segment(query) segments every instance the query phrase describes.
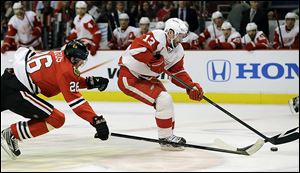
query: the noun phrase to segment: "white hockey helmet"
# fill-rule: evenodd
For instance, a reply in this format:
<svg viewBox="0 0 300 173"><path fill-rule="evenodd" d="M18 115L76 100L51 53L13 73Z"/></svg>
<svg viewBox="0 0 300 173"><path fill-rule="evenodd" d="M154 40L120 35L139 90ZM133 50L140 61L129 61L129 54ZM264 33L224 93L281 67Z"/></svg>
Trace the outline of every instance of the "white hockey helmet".
<svg viewBox="0 0 300 173"><path fill-rule="evenodd" d="M212 19L211 17L212 21L213 21L213 20L221 17L222 19L223 17L223 16L221 12L219 11L214 12L212 15Z"/></svg>
<svg viewBox="0 0 300 173"><path fill-rule="evenodd" d="M232 29L232 25L228 22L227 21L223 22L223 23L221 27L222 30Z"/></svg>
<svg viewBox="0 0 300 173"><path fill-rule="evenodd" d="M129 17L127 13L121 13L119 16L119 20L124 19L129 19Z"/></svg>
<svg viewBox="0 0 300 173"><path fill-rule="evenodd" d="M13 4L13 9L18 9L23 8L23 4L22 6L21 2L17 2Z"/></svg>
<svg viewBox="0 0 300 173"><path fill-rule="evenodd" d="M289 12L285 15L285 19L292 18L290 19L295 19L296 20L298 16L295 14L297 13Z"/></svg>
<svg viewBox="0 0 300 173"><path fill-rule="evenodd" d="M77 1L76 6L74 7L79 8L87 8L87 5L85 1Z"/></svg>
<svg viewBox="0 0 300 173"><path fill-rule="evenodd" d="M248 23L246 27L246 31L248 32L253 30L257 30L257 25L253 22L249 23Z"/></svg>
<svg viewBox="0 0 300 173"><path fill-rule="evenodd" d="M186 25L181 19L177 18L171 18L167 20L165 24L165 29L163 30L167 33L169 30L173 30L174 31L174 35L177 36L178 34L182 34L186 35L188 32L188 27Z"/></svg>
<svg viewBox="0 0 300 173"><path fill-rule="evenodd" d="M157 21L155 28L158 29L164 30L165 26L165 23L163 21L159 21L158 23Z"/></svg>
<svg viewBox="0 0 300 173"><path fill-rule="evenodd" d="M140 22L139 20L139 24L150 24L150 21L148 17L141 17Z"/></svg>

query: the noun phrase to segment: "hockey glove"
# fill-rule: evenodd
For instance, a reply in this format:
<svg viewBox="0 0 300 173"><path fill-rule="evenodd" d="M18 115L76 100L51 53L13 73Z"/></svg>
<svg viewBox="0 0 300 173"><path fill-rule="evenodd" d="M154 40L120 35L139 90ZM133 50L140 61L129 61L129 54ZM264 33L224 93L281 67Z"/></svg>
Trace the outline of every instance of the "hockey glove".
<svg viewBox="0 0 300 173"><path fill-rule="evenodd" d="M212 40L209 42L208 47L212 49L219 49L220 47L220 43L219 39L215 39L213 40Z"/></svg>
<svg viewBox="0 0 300 173"><path fill-rule="evenodd" d="M197 83L193 83L193 89L191 90L187 90L187 92L189 96L189 98L193 100L200 101L203 99L203 91L201 86L199 86L201 85Z"/></svg>
<svg viewBox="0 0 300 173"><path fill-rule="evenodd" d="M90 51L91 55L93 56L97 53L98 47L96 46L91 46Z"/></svg>
<svg viewBox="0 0 300 173"><path fill-rule="evenodd" d="M93 119L93 123L91 125L96 128L97 133L95 134L94 138L98 138L102 140L107 140L109 137L109 131L106 121L103 117L102 115L100 116L95 116Z"/></svg>
<svg viewBox="0 0 300 173"><path fill-rule="evenodd" d="M99 77L89 76L91 77L88 77L86 78L87 88L88 89L98 88L99 91L103 91L107 88L109 81L107 78Z"/></svg>
<svg viewBox="0 0 300 173"><path fill-rule="evenodd" d="M153 59L152 59L148 65L150 67L151 71L152 71L159 74L163 72L165 65L164 61L164 57L161 55L155 55Z"/></svg>
<svg viewBox="0 0 300 173"><path fill-rule="evenodd" d="M245 45L245 49L249 51L254 50L255 50L256 45L255 44L255 43L251 41L252 42L250 42Z"/></svg>

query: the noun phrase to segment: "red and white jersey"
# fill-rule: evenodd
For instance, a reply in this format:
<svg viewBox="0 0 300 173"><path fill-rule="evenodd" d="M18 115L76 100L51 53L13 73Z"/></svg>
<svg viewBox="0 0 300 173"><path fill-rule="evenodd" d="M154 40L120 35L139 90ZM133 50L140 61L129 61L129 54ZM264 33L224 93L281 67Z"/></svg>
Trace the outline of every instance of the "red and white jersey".
<svg viewBox="0 0 300 173"><path fill-rule="evenodd" d="M137 77L142 77L146 76L149 77L153 76L155 77L159 75L159 74L151 70L147 63L150 62L154 55L158 54L158 53L164 57L165 69L169 69L183 58L184 54L184 49L180 43L176 48L172 49L167 48L167 44L166 35L164 31L160 30L153 30L153 31L135 39L133 43L128 47L122 55L120 62L120 64L125 66Z"/></svg>
<svg viewBox="0 0 300 173"><path fill-rule="evenodd" d="M256 36L255 34L254 40L252 40L251 39L249 35L247 34L245 34L241 41L242 41L243 46L244 45L251 42L252 41L256 44L258 44L262 45L266 48L268 48L269 41L268 40L265 36L263 32L261 31L257 31Z"/></svg>
<svg viewBox="0 0 300 173"><path fill-rule="evenodd" d="M28 48L21 47L16 51L13 66L15 74L19 81L25 86L26 86L31 93L36 94L40 93L48 97L54 96L60 93L62 93L66 101L75 113L82 118L91 123L92 123L93 118L96 114L85 99L82 96L79 92L79 88L86 88L87 86L84 78L79 76L79 71L74 68L69 59L66 58L63 51L53 51L41 52L36 54Z"/></svg>
<svg viewBox="0 0 300 173"><path fill-rule="evenodd" d="M299 42L298 44L299 38L299 26L295 25L290 31L288 31L285 25L281 25L280 28L284 45L285 48L288 48L293 47L293 44L297 44L299 49ZM280 47L281 45L281 39L279 33L279 29L278 26L275 30L274 36L273 47L274 48L276 49Z"/></svg>
<svg viewBox="0 0 300 173"><path fill-rule="evenodd" d="M202 44L203 44L209 37L211 41L212 40L218 38L223 35L223 33L220 26L218 29L218 26L217 28L215 24L213 25L211 25L207 27L204 31L204 32L199 35L199 43Z"/></svg>
<svg viewBox="0 0 300 173"><path fill-rule="evenodd" d="M184 49L185 50L194 49L198 49L199 47L199 39L198 41L199 36L195 33L193 32L189 32L187 36L185 37L181 43Z"/></svg>
<svg viewBox="0 0 300 173"><path fill-rule="evenodd" d="M116 28L113 32L112 40L110 41L109 46L112 49L117 49L117 50L121 49L125 50L133 41L134 39L140 35L140 31L139 28L131 27L133 26L129 26L125 29L127 30L122 30L120 27Z"/></svg>
<svg viewBox="0 0 300 173"><path fill-rule="evenodd" d="M231 47L231 48L235 49L240 47L241 45L241 36L239 32L233 31L232 31L230 36L226 39L224 35L223 35L219 37L220 43L229 43Z"/></svg>
<svg viewBox="0 0 300 173"><path fill-rule="evenodd" d="M67 40L80 39L87 45L95 46L99 46L101 39L101 32L97 24L94 20L90 14L86 13L82 18L78 15L75 17L73 21L74 27L71 31L71 33L68 37Z"/></svg>
<svg viewBox="0 0 300 173"><path fill-rule="evenodd" d="M4 44L10 44L15 41L18 40L18 42L19 46L30 47L30 46L35 47L39 45L41 41L39 41L40 36L41 32L41 23L38 19L36 14L32 11L26 11L22 20L20 19L15 15L9 20L8 25L8 31L4 41ZM18 37L16 39L15 35L16 36Z"/></svg>

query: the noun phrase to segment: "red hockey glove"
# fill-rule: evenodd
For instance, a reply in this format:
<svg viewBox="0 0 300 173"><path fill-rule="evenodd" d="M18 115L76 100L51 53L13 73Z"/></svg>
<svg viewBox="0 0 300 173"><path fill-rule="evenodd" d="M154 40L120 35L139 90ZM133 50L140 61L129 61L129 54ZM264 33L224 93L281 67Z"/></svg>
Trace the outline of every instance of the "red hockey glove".
<svg viewBox="0 0 300 173"><path fill-rule="evenodd" d="M200 101L203 99L203 92L202 88L199 83L193 83L193 89L191 90L187 90L187 92L189 96L189 98L193 100Z"/></svg>
<svg viewBox="0 0 300 173"><path fill-rule="evenodd" d="M40 36L41 32L40 32L39 28L36 27L36 29L35 27L32 33L33 36L36 37Z"/></svg>
<svg viewBox="0 0 300 173"><path fill-rule="evenodd" d="M252 42L250 42L245 45L245 49L249 51L254 50L255 50L256 45L255 44L255 43L251 41Z"/></svg>
<svg viewBox="0 0 300 173"><path fill-rule="evenodd" d="M220 44L219 46L220 42L219 39L213 39L215 40L211 40L208 45L208 47L212 49L216 49L220 48Z"/></svg>
<svg viewBox="0 0 300 173"><path fill-rule="evenodd" d="M156 55L158 56L154 57L148 65L152 71L157 73L159 74L163 72L165 65L164 61L164 57L161 55Z"/></svg>
<svg viewBox="0 0 300 173"><path fill-rule="evenodd" d="M5 53L8 49L9 51L9 46L6 44L4 44L1 48L1 53Z"/></svg>
<svg viewBox="0 0 300 173"><path fill-rule="evenodd" d="M90 51L91 55L93 56L97 53L98 47L96 46L91 46Z"/></svg>

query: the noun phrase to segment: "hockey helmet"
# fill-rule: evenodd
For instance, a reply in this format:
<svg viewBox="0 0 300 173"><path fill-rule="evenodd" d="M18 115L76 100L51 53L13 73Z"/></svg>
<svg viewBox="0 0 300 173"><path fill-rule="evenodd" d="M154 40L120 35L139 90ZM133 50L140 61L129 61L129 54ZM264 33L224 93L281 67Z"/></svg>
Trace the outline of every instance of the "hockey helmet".
<svg viewBox="0 0 300 173"><path fill-rule="evenodd" d="M140 22L139 20L139 24L150 24L150 21L148 17L141 17Z"/></svg>
<svg viewBox="0 0 300 173"><path fill-rule="evenodd" d="M257 30L257 25L253 22L249 23L248 23L246 27L246 31L248 32L253 30Z"/></svg>
<svg viewBox="0 0 300 173"><path fill-rule="evenodd" d="M87 5L85 1L79 1L77 2L75 7L78 8L87 8Z"/></svg>
<svg viewBox="0 0 300 173"><path fill-rule="evenodd" d="M17 2L13 4L13 9L18 9L23 8L23 6L21 2Z"/></svg>
<svg viewBox="0 0 300 173"><path fill-rule="evenodd" d="M213 20L221 17L222 19L223 17L223 16L221 12L219 11L217 11L212 14L212 18L211 19Z"/></svg>
<svg viewBox="0 0 300 173"><path fill-rule="evenodd" d="M66 57L70 59L72 57L74 57L76 59L87 60L87 58L89 54L89 53L86 46L81 42L78 40L73 40L68 43L67 44L64 50L64 55L65 53Z"/></svg>
<svg viewBox="0 0 300 173"><path fill-rule="evenodd" d="M222 30L232 29L232 25L228 22L225 21L225 23L224 21L221 27Z"/></svg>
<svg viewBox="0 0 300 173"><path fill-rule="evenodd" d="M164 30L165 26L165 23L162 21L160 21L156 23L156 27L154 28Z"/></svg>
<svg viewBox="0 0 300 173"><path fill-rule="evenodd" d="M289 12L285 15L285 19L297 19L298 16L295 14L297 13Z"/></svg>
<svg viewBox="0 0 300 173"><path fill-rule="evenodd" d="M119 20L123 19L127 19L128 21L129 17L127 13L121 13L119 16Z"/></svg>

